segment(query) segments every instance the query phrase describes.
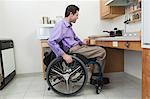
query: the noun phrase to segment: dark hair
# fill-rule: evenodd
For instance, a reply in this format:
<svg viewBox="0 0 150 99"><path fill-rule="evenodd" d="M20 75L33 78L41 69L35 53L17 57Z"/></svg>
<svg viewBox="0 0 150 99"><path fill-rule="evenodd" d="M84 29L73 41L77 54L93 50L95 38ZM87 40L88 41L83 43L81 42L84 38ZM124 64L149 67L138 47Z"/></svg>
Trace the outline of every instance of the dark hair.
<svg viewBox="0 0 150 99"><path fill-rule="evenodd" d="M79 8L75 5L70 5L68 6L67 7L65 13L65 17L68 17L70 14L71 11L73 15L78 11L79 11Z"/></svg>

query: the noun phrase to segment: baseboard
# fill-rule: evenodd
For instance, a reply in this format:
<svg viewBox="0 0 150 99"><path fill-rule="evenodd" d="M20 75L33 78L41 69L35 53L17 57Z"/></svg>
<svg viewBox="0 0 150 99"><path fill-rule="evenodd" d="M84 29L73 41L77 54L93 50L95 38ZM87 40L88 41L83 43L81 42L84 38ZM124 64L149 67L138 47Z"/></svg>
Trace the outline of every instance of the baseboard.
<svg viewBox="0 0 150 99"><path fill-rule="evenodd" d="M124 72L114 72L110 73L104 73L104 77L120 77L124 76Z"/></svg>
<svg viewBox="0 0 150 99"><path fill-rule="evenodd" d="M41 72L37 72L35 73L28 73L16 74L16 78L29 77L37 77L42 76L42 73Z"/></svg>
<svg viewBox="0 0 150 99"><path fill-rule="evenodd" d="M132 75L125 72L124 71L124 76L129 79L137 83L141 84L142 83L142 79L136 77Z"/></svg>
<svg viewBox="0 0 150 99"><path fill-rule="evenodd" d="M113 77L117 78L116 77L120 78L118 77L124 77L128 79L133 81L133 82L141 84L142 82L142 80L141 79L129 74L125 72L115 72L113 73L106 73L105 72L104 77L114 78Z"/></svg>

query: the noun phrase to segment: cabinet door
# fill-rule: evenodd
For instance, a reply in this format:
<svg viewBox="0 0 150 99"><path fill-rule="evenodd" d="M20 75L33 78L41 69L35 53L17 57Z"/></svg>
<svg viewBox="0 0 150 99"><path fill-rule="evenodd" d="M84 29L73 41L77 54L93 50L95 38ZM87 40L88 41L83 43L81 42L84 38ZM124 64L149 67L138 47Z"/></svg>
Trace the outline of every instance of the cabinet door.
<svg viewBox="0 0 150 99"><path fill-rule="evenodd" d="M150 59L150 49L143 49L142 58L143 59L142 64L142 99L150 99L150 63L149 65Z"/></svg>
<svg viewBox="0 0 150 99"><path fill-rule="evenodd" d="M106 0L100 0L100 7L101 13L101 17L103 17L109 14L110 14L110 6L106 6L106 4L105 6Z"/></svg>

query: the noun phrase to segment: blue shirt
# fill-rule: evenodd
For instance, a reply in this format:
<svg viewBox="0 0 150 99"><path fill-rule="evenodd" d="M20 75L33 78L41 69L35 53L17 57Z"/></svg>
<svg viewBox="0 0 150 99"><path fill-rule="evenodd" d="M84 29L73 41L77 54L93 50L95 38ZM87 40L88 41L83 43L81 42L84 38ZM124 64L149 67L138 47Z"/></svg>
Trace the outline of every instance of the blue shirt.
<svg viewBox="0 0 150 99"><path fill-rule="evenodd" d="M72 25L65 20L64 19L62 20L56 24L51 34L51 35L48 40L48 44L53 52L55 53L57 57L60 56L61 56L65 53L63 52L66 52L72 47L76 45L82 45L83 43L76 35L73 30L72 27ZM63 49L61 49L59 44L58 44L61 40L63 44Z"/></svg>

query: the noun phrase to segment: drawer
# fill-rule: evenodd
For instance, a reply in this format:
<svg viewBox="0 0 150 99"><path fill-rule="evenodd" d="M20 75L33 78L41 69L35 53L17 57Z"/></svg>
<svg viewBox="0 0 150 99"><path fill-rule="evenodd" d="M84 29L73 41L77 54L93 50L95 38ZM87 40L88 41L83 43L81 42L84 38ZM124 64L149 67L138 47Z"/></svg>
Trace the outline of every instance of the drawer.
<svg viewBox="0 0 150 99"><path fill-rule="evenodd" d="M143 50L141 48L141 42L131 41L121 41L118 43L118 47L124 49L132 50L136 50L138 51L141 50L139 51Z"/></svg>
<svg viewBox="0 0 150 99"><path fill-rule="evenodd" d="M141 42L137 41L97 41L95 42L97 46L110 47L123 49L132 50L141 51L142 50L141 46ZM150 53L149 52L149 54L150 54Z"/></svg>
<svg viewBox="0 0 150 99"><path fill-rule="evenodd" d="M98 46L109 47L113 47L112 44L112 42L110 41L96 41L96 45Z"/></svg>

